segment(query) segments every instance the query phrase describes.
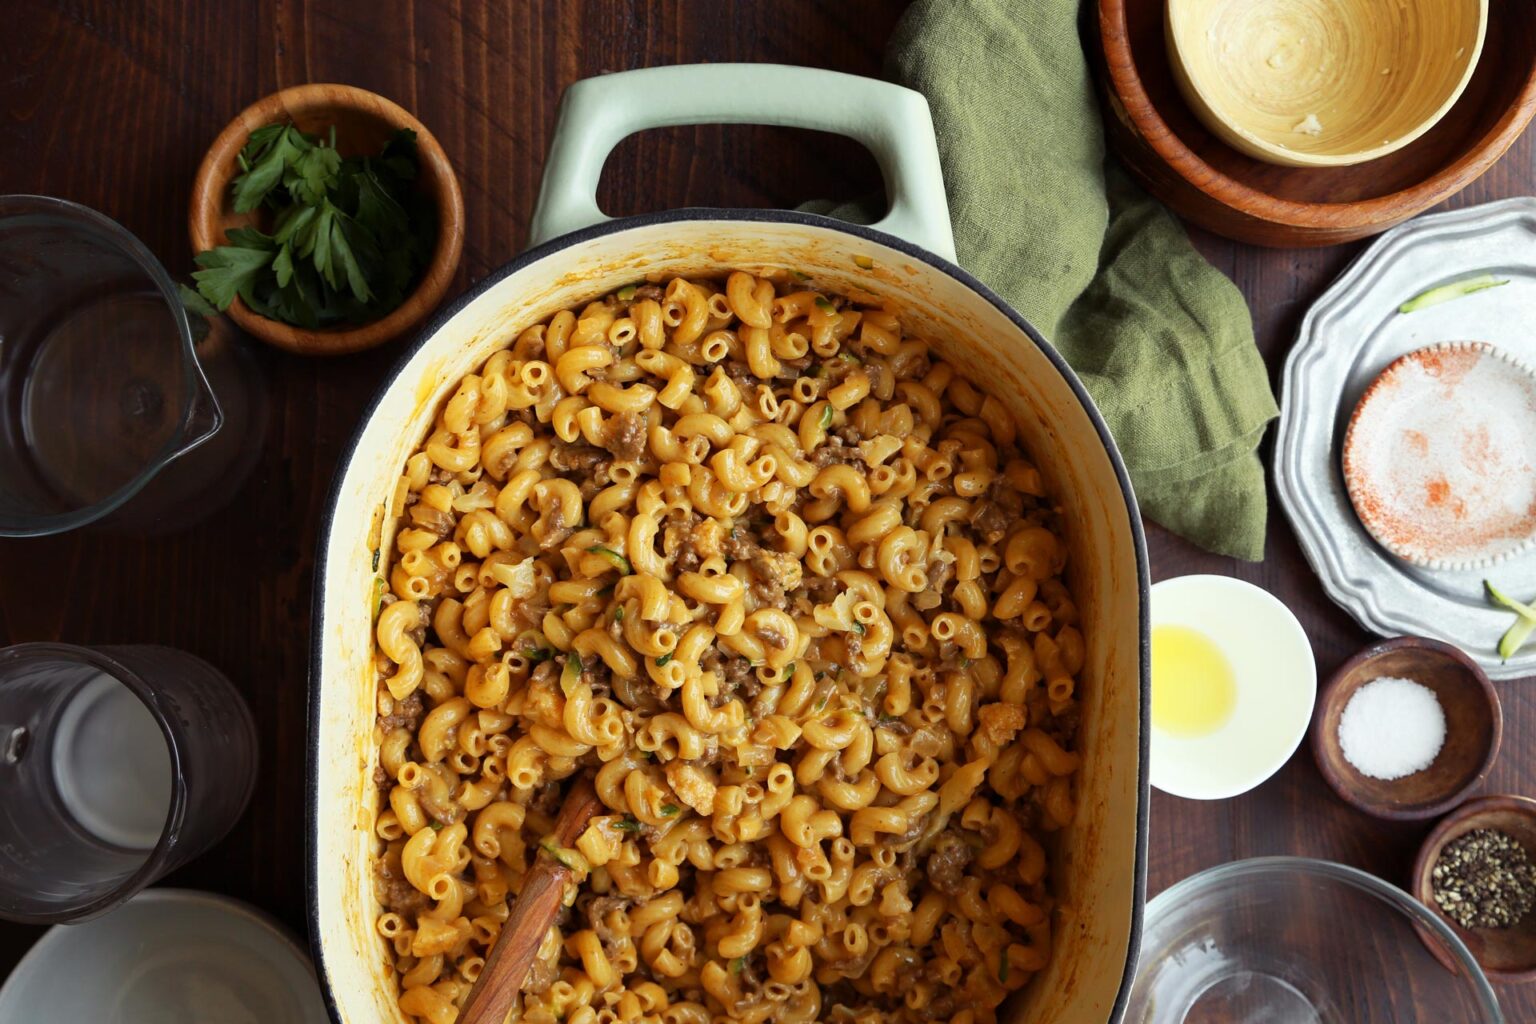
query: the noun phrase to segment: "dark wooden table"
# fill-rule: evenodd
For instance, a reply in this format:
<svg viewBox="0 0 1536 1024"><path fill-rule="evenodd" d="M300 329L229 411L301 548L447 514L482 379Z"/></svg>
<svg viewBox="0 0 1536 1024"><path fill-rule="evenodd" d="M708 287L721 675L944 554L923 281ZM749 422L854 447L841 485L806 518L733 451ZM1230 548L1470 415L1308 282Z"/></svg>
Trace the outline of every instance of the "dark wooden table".
<svg viewBox="0 0 1536 1024"><path fill-rule="evenodd" d="M0 98L0 193L48 193L95 206L138 234L175 274L192 269L185 227L187 194L201 153L234 111L281 86L310 81L343 81L381 92L415 111L444 144L461 177L469 221L459 287L505 262L523 246L558 97L569 83L600 72L687 61L780 61L878 75L883 44L904 5L893 0L721 4L714 0L544 0L501 4L438 0L273 0L258 2L22 0L9 6L0 40L5 86ZM0 543L0 641L155 642L185 648L222 667L243 691L259 726L265 781L241 824L222 844L166 882L228 893L266 908L298 932L304 930L303 794L310 589L319 516L340 452L400 346L335 361L312 361L261 350L271 414L254 473L232 499L185 533L145 540L86 534ZM879 186L874 161L854 144L784 129L704 128L656 131L624 143L606 170L600 199L612 215L690 205L787 206L815 196L853 197ZM1402 885L1425 826L1384 824L1334 800L1304 752L1273 780L1243 798L1206 804L1153 795L1149 894L1210 865L1259 854L1304 854L1357 865ZM1154 579L1205 571L1239 576L1269 589L1296 611L1312 639L1322 677L1368 638L1322 594L1280 512L1272 506L1266 561L1252 565L1207 555L1152 526L1150 536ZM1358 249L1262 251L1202 235L1196 241L1250 298L1262 351L1276 375L1304 310ZM1536 792L1536 696L1523 681L1503 683L1505 749L1485 788L1489 792ZM1453 203L1462 206L1536 189L1536 147L1528 136L1493 171ZM0 977L22 955L39 930L0 924ZM1512 1020L1536 1017L1535 987L1499 992Z"/></svg>

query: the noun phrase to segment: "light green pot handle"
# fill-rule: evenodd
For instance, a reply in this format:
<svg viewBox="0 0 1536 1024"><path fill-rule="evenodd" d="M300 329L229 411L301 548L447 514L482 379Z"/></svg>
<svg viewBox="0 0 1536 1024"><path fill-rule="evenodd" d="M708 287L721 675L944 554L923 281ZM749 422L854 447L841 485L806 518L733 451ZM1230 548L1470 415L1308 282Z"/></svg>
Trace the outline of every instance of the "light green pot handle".
<svg viewBox="0 0 1536 1024"><path fill-rule="evenodd" d="M628 135L651 128L712 123L751 123L828 131L860 141L874 154L883 175L891 210L873 226L954 262L955 252L938 151L927 101L919 92L878 80L830 71L772 64L702 64L650 68L579 80L566 91L560 108L531 229L531 245L610 219L596 205L596 190L603 164L616 145Z"/></svg>

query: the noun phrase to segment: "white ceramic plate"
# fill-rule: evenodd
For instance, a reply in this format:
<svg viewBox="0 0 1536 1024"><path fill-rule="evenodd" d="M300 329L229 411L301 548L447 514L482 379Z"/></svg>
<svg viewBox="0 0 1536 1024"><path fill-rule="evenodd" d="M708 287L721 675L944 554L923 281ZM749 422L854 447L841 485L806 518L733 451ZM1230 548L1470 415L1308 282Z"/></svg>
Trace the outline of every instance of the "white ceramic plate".
<svg viewBox="0 0 1536 1024"><path fill-rule="evenodd" d="M1211 733L1191 737L1172 735L1152 724L1150 748L1150 780L1153 787L1175 796L1204 800L1225 799L1252 790L1279 770L1297 750L1309 726L1316 694L1316 668L1308 637L1290 610L1271 594L1245 581L1218 575L1194 575L1164 580L1151 587L1150 615L1153 632L1161 625L1185 626L1202 633L1220 650L1234 671L1237 701L1227 722ZM1153 692L1159 686L1154 669Z"/></svg>
<svg viewBox="0 0 1536 1024"><path fill-rule="evenodd" d="M1509 558L1491 569L1454 571L1423 568L1406 563L1377 544L1357 519L1342 481L1340 452L1347 422L1362 393L1386 366L1405 353L1445 340L1484 341L1528 363L1536 359L1536 198L1522 197L1415 219L1381 236L1340 277L1308 311L1285 367L1281 418L1275 453L1275 490L1290 519L1305 556L1330 597L1369 631L1383 636L1423 635L1462 647L1495 680L1536 674L1536 642L1503 664L1495 647L1515 616L1489 603L1481 585L1485 576L1519 600L1536 596L1536 550ZM1398 306L1424 290L1486 272L1511 283L1408 314L1398 314Z"/></svg>
<svg viewBox="0 0 1536 1024"><path fill-rule="evenodd" d="M238 901L190 890L150 889L107 914L82 924L52 927L26 955L0 989L0 1022L47 1024L329 1024L307 953L267 916Z"/></svg>

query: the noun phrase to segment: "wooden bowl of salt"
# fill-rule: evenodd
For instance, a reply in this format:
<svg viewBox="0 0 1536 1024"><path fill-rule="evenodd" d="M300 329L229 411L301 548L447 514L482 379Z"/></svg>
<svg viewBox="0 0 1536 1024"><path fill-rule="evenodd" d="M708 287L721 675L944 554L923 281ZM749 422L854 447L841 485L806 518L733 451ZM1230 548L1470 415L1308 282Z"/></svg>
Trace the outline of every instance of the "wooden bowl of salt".
<svg viewBox="0 0 1536 1024"><path fill-rule="evenodd" d="M1422 637L1400 637L1370 645L1343 664L1322 689L1309 736L1314 758L1324 779L1343 801L1373 816L1394 820L1424 820L1446 812L1483 781L1497 755L1502 739L1502 712L1499 698L1483 670L1465 653L1446 643Z"/></svg>

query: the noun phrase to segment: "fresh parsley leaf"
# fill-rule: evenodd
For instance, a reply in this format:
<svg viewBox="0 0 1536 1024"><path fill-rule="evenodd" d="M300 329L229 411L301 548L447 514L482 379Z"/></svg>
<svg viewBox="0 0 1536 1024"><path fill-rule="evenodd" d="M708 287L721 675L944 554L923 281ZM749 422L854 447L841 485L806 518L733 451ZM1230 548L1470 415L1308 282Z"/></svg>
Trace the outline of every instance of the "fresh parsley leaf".
<svg viewBox="0 0 1536 1024"><path fill-rule="evenodd" d="M336 148L334 127L324 139L304 134L291 124L272 124L252 132L237 159L241 172L231 186L236 211L256 215L256 225L228 230L226 248L252 250L245 254L224 253L210 262L198 259L204 273L197 277L199 293L217 308L226 308L236 295L262 316L309 328L368 322L383 317L407 299L435 247L437 227L433 208L412 184L418 176L416 140L412 131L397 132L377 155L343 158ZM256 252L266 253L266 267L258 266Z"/></svg>
<svg viewBox="0 0 1536 1024"><path fill-rule="evenodd" d="M250 169L235 179L233 184L235 213L248 213L258 208L282 181L290 164L295 162L310 145L296 128L290 125L271 135L256 139L255 132L242 151L242 166L248 165Z"/></svg>
<svg viewBox="0 0 1536 1024"><path fill-rule="evenodd" d="M246 226L231 229L226 232L227 239L236 246L250 248L271 248L274 244L273 238L254 227Z"/></svg>
<svg viewBox="0 0 1536 1024"><path fill-rule="evenodd" d="M660 814L665 817L675 816L680 812L680 808L676 805L672 804L668 804L660 807Z"/></svg>
<svg viewBox="0 0 1536 1024"><path fill-rule="evenodd" d="M656 659L656 665L659 667L663 667L671 661L673 657L672 653L667 653Z"/></svg>
<svg viewBox="0 0 1536 1024"><path fill-rule="evenodd" d="M631 817L628 816L614 823L614 827L620 830L630 832L637 832L641 831L643 827L641 823Z"/></svg>
<svg viewBox="0 0 1536 1024"><path fill-rule="evenodd" d="M382 242L386 241L405 224L408 218L405 210L381 181L377 168L366 164L350 175L357 192L356 219Z"/></svg>
<svg viewBox="0 0 1536 1024"><path fill-rule="evenodd" d="M279 249L278 253L272 262L271 266L274 272L277 285L280 289L288 285L292 279L294 271L291 246L284 244Z"/></svg>
<svg viewBox="0 0 1536 1024"><path fill-rule="evenodd" d="M274 254L270 247L254 248L241 245L226 245L197 255L196 261L202 269L192 272L199 294L220 311L227 309L237 295L246 296L265 272L269 270Z"/></svg>
<svg viewBox="0 0 1536 1024"><path fill-rule="evenodd" d="M248 137L246 145L238 158L243 168L248 169L247 153L259 153L281 134L288 130L289 126L279 123L274 123L254 130Z"/></svg>
<svg viewBox="0 0 1536 1024"><path fill-rule="evenodd" d="M340 154L333 148L326 146L318 146L303 152L292 162L284 176L284 185L298 202L311 205L318 204L336 187L342 163Z"/></svg>
<svg viewBox="0 0 1536 1024"><path fill-rule="evenodd" d="M318 211L315 206L296 206L289 208L279 215L273 234L274 240L280 244L292 243L301 247L308 243Z"/></svg>
<svg viewBox="0 0 1536 1024"><path fill-rule="evenodd" d="M196 290L184 284L178 284L178 293L181 301L188 313L206 318L210 318L218 314L218 310L212 305Z"/></svg>
<svg viewBox="0 0 1536 1024"><path fill-rule="evenodd" d="M307 251L301 251L299 255L311 258L314 266L333 290L337 287L335 272L331 257L332 236L336 210L326 199L319 207L313 231L308 240Z"/></svg>
<svg viewBox="0 0 1536 1024"><path fill-rule="evenodd" d="M351 219L342 214L338 214L333 222L332 251L344 274L349 289L358 302L367 303L371 294L351 238L354 232L362 232L353 225ZM370 245L372 241L362 234L357 234L358 240Z"/></svg>
<svg viewBox="0 0 1536 1024"><path fill-rule="evenodd" d="M416 133L410 128L396 130L382 152L382 161L390 171L406 181L414 180L417 175L417 154Z"/></svg>

